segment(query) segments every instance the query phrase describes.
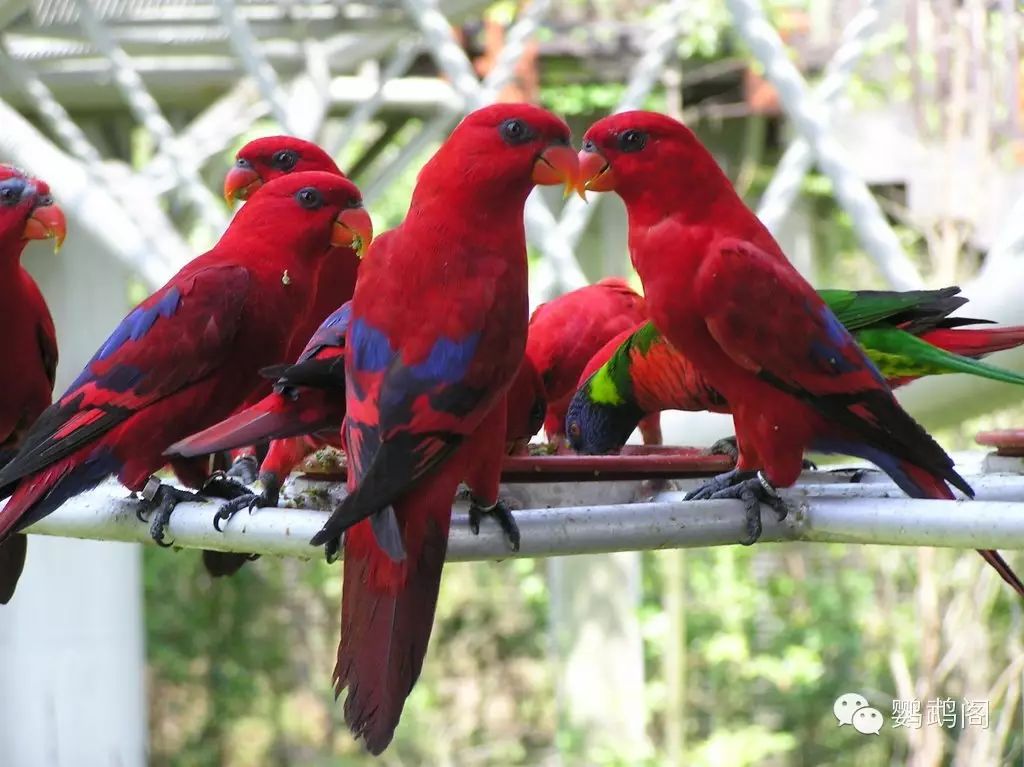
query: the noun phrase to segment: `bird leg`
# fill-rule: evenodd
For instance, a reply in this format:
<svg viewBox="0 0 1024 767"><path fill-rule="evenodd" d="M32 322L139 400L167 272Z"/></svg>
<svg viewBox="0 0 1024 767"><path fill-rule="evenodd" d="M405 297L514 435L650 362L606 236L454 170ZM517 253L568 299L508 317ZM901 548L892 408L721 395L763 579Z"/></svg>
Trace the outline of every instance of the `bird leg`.
<svg viewBox="0 0 1024 767"><path fill-rule="evenodd" d="M745 505L747 537L739 542L744 545L752 545L762 536L761 504L765 503L774 510L780 523L788 514L788 509L774 487L760 471L755 476L746 478L731 486L717 491L710 496L710 500L740 499Z"/></svg>
<svg viewBox="0 0 1024 767"><path fill-rule="evenodd" d="M251 454L247 454L236 459L226 473L227 477L238 481L246 485L251 485L258 479L259 463L256 456Z"/></svg>
<svg viewBox="0 0 1024 767"><path fill-rule="evenodd" d="M250 515L256 508L274 507L279 503L281 485L273 474L267 474L261 477L264 487L261 493L255 494L248 490L243 494L232 499L218 509L214 519L214 526L219 532L223 532L222 524L230 520L236 514L244 508L248 508Z"/></svg>
<svg viewBox="0 0 1024 767"><path fill-rule="evenodd" d="M471 495L471 504L469 510L469 526L474 535L478 535L480 522L484 515L490 515L495 519L503 531L513 551L519 551L521 539L518 526L511 511L505 502L499 499L489 506L485 506L484 502Z"/></svg>
<svg viewBox="0 0 1024 767"><path fill-rule="evenodd" d="M173 544L164 542L164 533L173 511L178 503L189 501L200 502L204 500L200 494L184 490L162 483L156 476L151 476L141 493L143 502L137 510L136 515L139 520L145 522L145 515L151 513L150 535L157 545L167 548Z"/></svg>

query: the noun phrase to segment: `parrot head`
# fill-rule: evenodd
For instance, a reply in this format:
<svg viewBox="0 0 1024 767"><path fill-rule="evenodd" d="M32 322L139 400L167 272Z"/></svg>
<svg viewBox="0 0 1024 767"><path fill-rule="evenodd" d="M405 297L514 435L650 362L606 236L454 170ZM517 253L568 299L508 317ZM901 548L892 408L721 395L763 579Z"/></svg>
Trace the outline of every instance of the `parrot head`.
<svg viewBox="0 0 1024 767"><path fill-rule="evenodd" d="M525 446L540 429L543 423L547 407L546 395L540 374L529 357L525 357L507 394L507 424L506 429L509 454L520 454L525 452Z"/></svg>
<svg viewBox="0 0 1024 767"><path fill-rule="evenodd" d="M612 453L620 450L636 427L644 414L633 401L620 395L605 368L601 368L576 391L567 410L565 432L571 447L577 453L598 455Z"/></svg>
<svg viewBox="0 0 1024 767"><path fill-rule="evenodd" d="M248 237L253 230L272 231L281 236L299 239L295 244L303 252L326 253L329 248L351 248L361 257L372 240L373 234L371 219L363 204L360 191L352 182L340 175L325 172L309 171L286 175L267 182L260 191L236 216L228 230L236 229Z"/></svg>
<svg viewBox="0 0 1024 767"><path fill-rule="evenodd" d="M262 184L286 174L308 171L321 171L344 176L331 157L319 146L311 142L289 136L278 135L252 140L238 151L234 165L225 177L224 195L230 207L236 200L247 200Z"/></svg>
<svg viewBox="0 0 1024 767"><path fill-rule="evenodd" d="M520 103L500 103L478 109L465 117L421 172L420 179L429 181L425 188L449 179L463 186L476 197L487 199L520 197L524 200L534 185L564 185L567 191L580 190L578 160L570 144L571 130L562 119L539 107Z"/></svg>
<svg viewBox="0 0 1024 767"><path fill-rule="evenodd" d="M629 111L608 116L594 123L585 134L579 158L582 182L589 191L617 191L627 202L646 193L663 195L669 190L660 188L651 181L664 175L663 169L687 169L688 175L687 181L695 185L700 183L700 172L694 172L693 160L697 157L704 157L706 153L693 133L680 122L663 114L641 111Z"/></svg>
<svg viewBox="0 0 1024 767"><path fill-rule="evenodd" d="M58 251L66 235L66 222L62 211L53 201L48 185L43 181L27 176L19 170L8 166L0 166L0 239L13 237L20 241L48 239L53 239Z"/></svg>

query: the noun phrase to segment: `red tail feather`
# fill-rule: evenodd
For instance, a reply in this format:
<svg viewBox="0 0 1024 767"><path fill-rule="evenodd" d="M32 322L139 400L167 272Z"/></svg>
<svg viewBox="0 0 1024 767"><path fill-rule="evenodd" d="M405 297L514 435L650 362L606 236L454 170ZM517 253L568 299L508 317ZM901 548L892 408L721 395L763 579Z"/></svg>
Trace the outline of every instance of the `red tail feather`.
<svg viewBox="0 0 1024 767"><path fill-rule="evenodd" d="M354 737L361 738L372 755L381 753L391 741L406 700L421 671L430 636L447 545L454 485L445 478L432 477L417 489L414 496L395 504L395 512L402 525L408 558L398 563L389 560L377 545L368 519L357 524L346 534L340 643L333 678L337 696L348 689L343 715Z"/></svg>
<svg viewBox="0 0 1024 767"><path fill-rule="evenodd" d="M275 393L268 396L256 404L201 432L172 445L166 453L188 456L201 455L278 439L309 434L330 426L339 427L344 415L344 400L338 395L330 396L326 391L304 390L298 399L294 400Z"/></svg>
<svg viewBox="0 0 1024 767"><path fill-rule="evenodd" d="M945 482L922 469L904 462L902 468L912 480L923 491L919 497L941 499L951 499L955 497L949 489ZM1001 578L1024 598L1024 584L1008 564L996 550L977 550L984 560L999 574Z"/></svg>
<svg viewBox="0 0 1024 767"><path fill-rule="evenodd" d="M921 336L922 340L949 352L977 359L998 351L1016 348L1024 344L1024 326L1011 326L999 328L966 328L938 329L926 332Z"/></svg>

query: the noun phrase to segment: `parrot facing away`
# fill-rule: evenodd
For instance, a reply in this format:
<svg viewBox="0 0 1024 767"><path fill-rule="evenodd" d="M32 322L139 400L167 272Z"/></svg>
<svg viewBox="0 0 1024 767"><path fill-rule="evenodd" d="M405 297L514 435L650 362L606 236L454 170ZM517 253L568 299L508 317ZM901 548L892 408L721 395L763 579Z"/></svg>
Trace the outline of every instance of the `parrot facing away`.
<svg viewBox="0 0 1024 767"><path fill-rule="evenodd" d="M529 321L526 355L540 374L548 404L544 427L550 441L560 443L564 440L566 411L584 366L609 339L627 329L634 328L647 318L644 299L622 279L613 277L569 292L537 307Z"/></svg>
<svg viewBox="0 0 1024 767"><path fill-rule="evenodd" d="M5 342L4 353L0 359L0 377L4 382L4 395L0 403L0 467L12 459L28 428L51 403L58 356L55 327L42 293L33 279L20 263L21 254L29 240L53 239L58 248L65 236L66 225L63 213L53 202L49 188L45 182L27 176L15 168L0 165L0 271L0 325L3 329ZM11 598L24 564L27 546L26 537L19 535L0 545L0 604L6 604Z"/></svg>
<svg viewBox="0 0 1024 767"><path fill-rule="evenodd" d="M373 231L356 186L331 173L304 173L269 182L234 219L216 246L185 266L161 288L130 311L68 389L33 425L16 457L0 472L0 493L13 494L0 513L0 542L50 513L69 498L114 475L129 489L142 492L152 511L151 535L161 543L165 526L177 501L198 497L150 478L168 461L163 452L175 441L228 415L259 386L258 369L281 358L289 346L297 324L302 321L322 263L335 246L369 243Z"/></svg>
<svg viewBox="0 0 1024 767"><path fill-rule="evenodd" d="M945 316L967 300L956 296L958 288L900 293L821 290L820 294L894 388L926 375L965 373L1024 386L1024 377L978 361L978 357L1024 344L1024 327L963 327L976 321ZM730 412L723 396L709 385L692 363L671 346L650 322L619 335L594 356L584 373L568 410L567 430L572 448L580 453L599 454L620 450L642 416L667 410ZM890 294L893 314L885 318L875 311L868 315L858 314L860 304L867 301L883 304ZM916 307L906 307L907 295L921 297Z"/></svg>
<svg viewBox="0 0 1024 767"><path fill-rule="evenodd" d="M336 693L348 690L343 712L350 730L374 755L383 751L391 740L405 701L419 675L430 636L456 489L463 478L470 487L473 509L512 519L497 497L506 433L506 393L524 358L528 312L524 207L534 184L577 184L578 167L567 124L547 111L525 104L496 104L468 114L420 171L406 218L397 228L379 237L361 267L354 296L346 352L347 415L344 432L350 492L311 543L335 550L344 532L344 570L340 642L333 676Z"/></svg>
<svg viewBox="0 0 1024 767"><path fill-rule="evenodd" d="M210 427L171 446L167 453L187 457L205 455L247 444L271 440L270 447L260 469L259 478L264 487L262 494L241 496L223 505L215 517L216 527L244 507L254 508L277 505L284 480L301 461L324 445L341 448L340 432L345 413L345 376L344 367L345 337L351 316L351 303L347 302L328 317L309 341L294 365L271 366L260 373L276 378L273 392L255 404ZM544 417L545 403L539 373L525 358L508 392L506 450L512 452L539 430Z"/></svg>
<svg viewBox="0 0 1024 767"><path fill-rule="evenodd" d="M805 449L856 456L879 466L912 498L954 499L950 485L973 497L971 486L956 472L952 459L898 404L880 372L820 296L793 267L767 229L745 205L711 155L684 124L662 114L635 111L605 117L587 129L581 154L581 173L591 191L616 191L627 207L630 255L644 286L650 318L666 337L730 403L739 449L737 468L699 487L690 498L739 498L747 509L747 543L755 542L761 533L760 502L766 502L781 518L788 512L774 488L791 486L800 476ZM1024 586L995 551L984 551L981 555L1023 596Z"/></svg>

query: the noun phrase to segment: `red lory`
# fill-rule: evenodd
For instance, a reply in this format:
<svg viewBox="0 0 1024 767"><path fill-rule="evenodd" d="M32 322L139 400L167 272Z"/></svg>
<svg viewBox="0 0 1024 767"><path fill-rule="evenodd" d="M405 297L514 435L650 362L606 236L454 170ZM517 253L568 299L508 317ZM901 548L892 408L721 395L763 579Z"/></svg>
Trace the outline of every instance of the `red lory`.
<svg viewBox="0 0 1024 767"><path fill-rule="evenodd" d="M192 261L126 316L59 400L47 409L32 426L15 458L0 472L0 492L11 497L0 513L0 542L52 512L68 499L114 475L129 489L141 492L152 514L151 535L160 543L175 503L198 496L157 481L153 475L168 461L163 452L176 441L227 416L262 383L257 371L285 355L299 323L303 321L323 261L335 254L334 247L368 243L372 236L370 220L354 184L332 173L302 173L268 183L235 218L215 247Z"/></svg>
<svg viewBox="0 0 1024 767"><path fill-rule="evenodd" d="M20 258L28 240L54 239L58 248L64 238L66 229L64 215L54 203L47 184L8 166L0 165L0 271L0 321L5 341L4 353L0 358L0 377L4 382L4 394L0 402L0 465L7 463L14 455L29 427L50 404L55 378L58 354L54 323L42 294L34 280L21 265ZM18 535L0 546L0 605L10 600L23 567L26 549L26 537Z"/></svg>
<svg viewBox="0 0 1024 767"><path fill-rule="evenodd" d="M350 730L374 755L383 751L391 740L406 699L420 673L432 626L456 489L463 478L470 487L475 514L495 512L512 539L519 533L497 495L506 434L506 393L524 357L528 312L524 205L535 184L576 184L578 167L567 124L545 110L524 104L497 104L477 110L465 117L419 174L405 221L376 240L361 267L353 300L346 352L347 417L344 431L350 492L311 543L335 550L346 530L340 643L333 677L337 693L348 690L343 712Z"/></svg>
<svg viewBox="0 0 1024 767"><path fill-rule="evenodd" d="M923 376L960 372L1024 386L1024 377L976 360L985 355L1024 344L1024 327L963 327L981 321L947 316L949 312L967 302L955 287L941 290L904 292L824 290L818 292L894 388ZM568 408L567 431L573 450L597 455L621 449L641 418L666 410L729 412L724 397L712 388L690 361L669 344L652 323L644 323L638 330L621 333L594 356L581 377L581 383ZM735 455L735 446L726 439L717 444L722 451Z"/></svg>
<svg viewBox="0 0 1024 767"><path fill-rule="evenodd" d="M565 434L565 414L583 369L596 352L610 339L625 330L633 328L647 319L644 299L621 278L606 278L595 284L574 290L537 307L529 322L526 355L540 374L548 404L544 425L549 441L561 443ZM661 441L656 419L649 432L644 434L653 442Z"/></svg>
<svg viewBox="0 0 1024 767"><path fill-rule="evenodd" d="M745 205L714 160L689 129L666 115L635 111L602 118L586 132L580 169L592 191L617 191L627 207L630 255L643 284L651 320L731 406L739 453L736 469L712 480L692 494L692 498L739 498L748 510L745 543L754 543L761 534L760 501L769 504L781 518L787 511L775 489L792 485L799 478L805 450L852 455L876 464L913 498L953 499L952 486L973 497L971 486L956 472L952 459L898 404L883 376L824 301L793 267L767 229ZM981 554L1023 596L1024 586L995 551Z"/></svg>

